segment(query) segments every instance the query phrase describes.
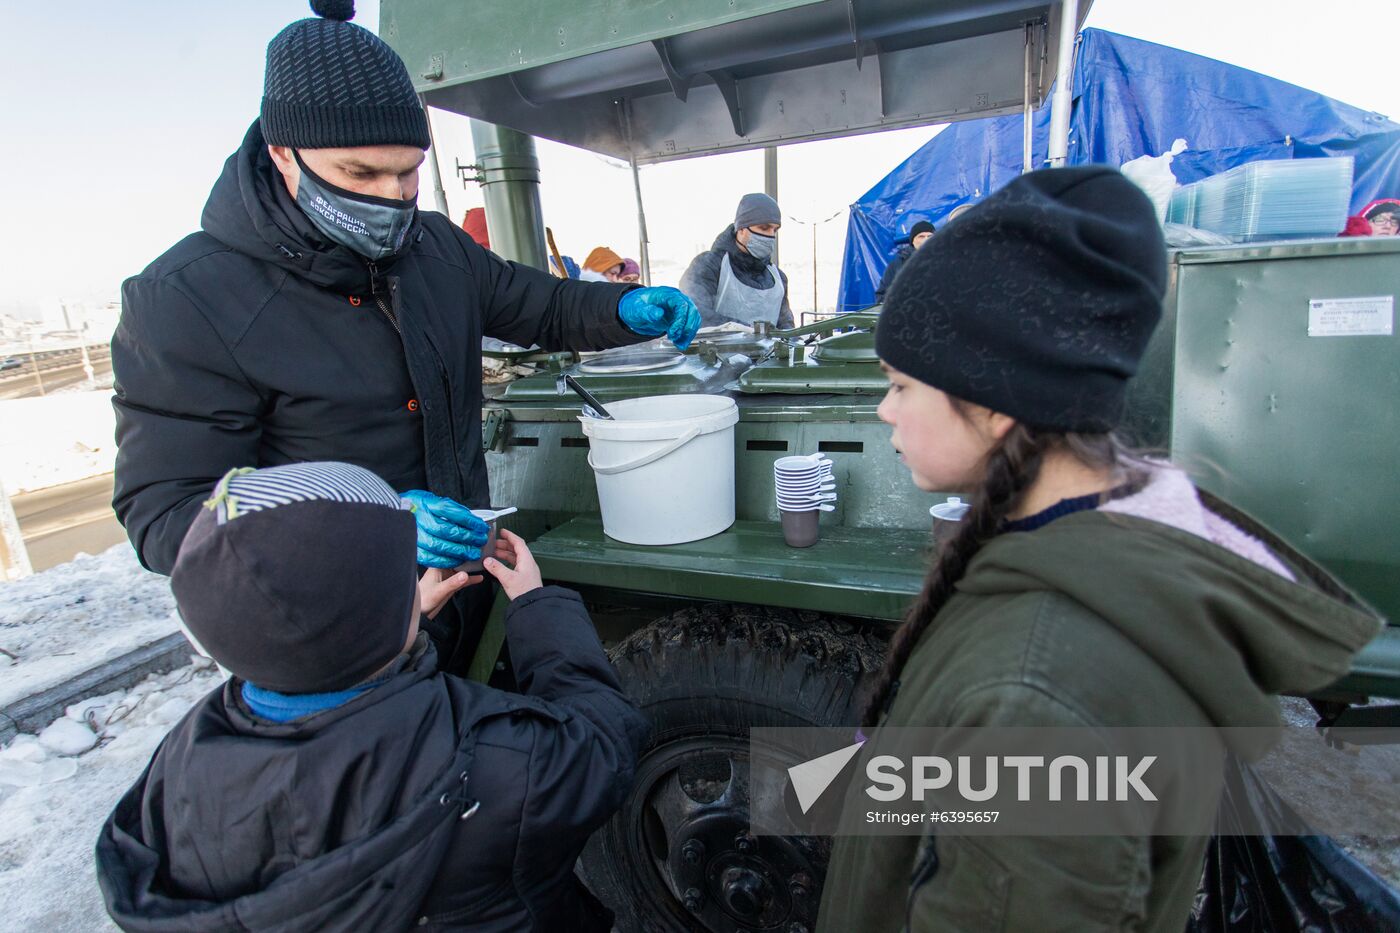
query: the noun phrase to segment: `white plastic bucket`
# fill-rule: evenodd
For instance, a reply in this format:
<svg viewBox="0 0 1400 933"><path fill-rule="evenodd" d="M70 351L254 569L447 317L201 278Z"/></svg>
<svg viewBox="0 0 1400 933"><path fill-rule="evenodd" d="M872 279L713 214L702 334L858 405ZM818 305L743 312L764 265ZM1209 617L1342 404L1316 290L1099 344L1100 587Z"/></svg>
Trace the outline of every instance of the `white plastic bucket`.
<svg viewBox="0 0 1400 933"><path fill-rule="evenodd" d="M729 528L735 521L734 428L739 416L733 399L704 395L665 395L606 403L613 421L581 416L583 432L590 438L589 464L594 470L604 530L609 537L627 543L646 545L679 544L712 536Z"/></svg>

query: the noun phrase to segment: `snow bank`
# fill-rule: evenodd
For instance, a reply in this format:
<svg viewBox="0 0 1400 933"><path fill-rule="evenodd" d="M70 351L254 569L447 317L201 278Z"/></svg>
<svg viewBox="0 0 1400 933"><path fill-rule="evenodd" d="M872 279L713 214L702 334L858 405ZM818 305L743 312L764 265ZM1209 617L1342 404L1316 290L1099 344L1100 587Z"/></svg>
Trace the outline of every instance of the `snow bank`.
<svg viewBox="0 0 1400 933"><path fill-rule="evenodd" d="M31 398L0 401L0 475L0 480L11 495L111 472L114 467L116 448L114 439L115 421L110 388Z"/></svg>
<svg viewBox="0 0 1400 933"><path fill-rule="evenodd" d="M0 586L0 648L16 657L0 670L0 708L63 682L108 660L180 630L168 579L141 569L131 546L123 542L98 555L81 555L71 562Z"/></svg>
<svg viewBox="0 0 1400 933"><path fill-rule="evenodd" d="M62 933L116 929L107 917L95 876L93 850L99 830L119 798L138 777L167 731L203 696L223 683L209 661L200 659L188 667L150 678L130 690L74 704L45 734L58 729L73 739L83 732L101 745L76 757L60 757L39 738L22 734L0 752L0 891L6 892L0 929Z"/></svg>

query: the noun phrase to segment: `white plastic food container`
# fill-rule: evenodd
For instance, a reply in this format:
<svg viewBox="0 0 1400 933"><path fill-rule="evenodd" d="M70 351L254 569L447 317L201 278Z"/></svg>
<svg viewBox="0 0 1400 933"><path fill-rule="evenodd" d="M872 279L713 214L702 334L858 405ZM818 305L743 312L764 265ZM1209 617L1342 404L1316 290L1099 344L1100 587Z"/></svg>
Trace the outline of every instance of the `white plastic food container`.
<svg viewBox="0 0 1400 933"><path fill-rule="evenodd" d="M706 395L665 395L607 403L613 421L581 416L582 428L590 440L589 464L594 470L604 530L608 536L622 542L643 545L669 545L704 539L728 529L735 520L734 426L740 417L733 399Z"/></svg>

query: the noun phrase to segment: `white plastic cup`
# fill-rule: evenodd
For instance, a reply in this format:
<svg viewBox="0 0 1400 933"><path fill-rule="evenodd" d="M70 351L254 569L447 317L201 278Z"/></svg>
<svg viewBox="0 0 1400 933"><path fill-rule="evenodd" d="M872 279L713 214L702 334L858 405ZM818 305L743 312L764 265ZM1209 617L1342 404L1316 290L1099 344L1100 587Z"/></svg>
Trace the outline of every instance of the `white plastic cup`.
<svg viewBox="0 0 1400 933"><path fill-rule="evenodd" d="M930 507L929 511L933 521L933 538L940 546L955 536L961 528L961 521L970 508L970 504L963 501L960 497L951 496L943 502Z"/></svg>

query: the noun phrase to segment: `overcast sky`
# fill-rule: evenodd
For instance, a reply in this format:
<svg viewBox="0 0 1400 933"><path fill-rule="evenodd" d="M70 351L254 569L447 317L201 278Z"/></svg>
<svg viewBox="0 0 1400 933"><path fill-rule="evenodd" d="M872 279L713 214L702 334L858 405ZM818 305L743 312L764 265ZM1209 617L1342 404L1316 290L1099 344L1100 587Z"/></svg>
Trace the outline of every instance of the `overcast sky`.
<svg viewBox="0 0 1400 933"><path fill-rule="evenodd" d="M279 28L309 12L302 0L242 0L230 4L180 0L69 0L63 4L0 0L0 175L7 184L0 227L0 265L6 282L0 311L31 309L47 299L92 300L116 296L119 284L196 226L208 189L258 111L266 44ZM1087 24L1191 51L1283 79L1358 106L1400 118L1400 84L1393 45L1400 32L1398 0L1338 0L1325 4L1286 0L1097 0ZM812 307L811 229L796 222L837 218L819 227L817 274L820 305L833 301L848 205L934 134L933 127L785 147L780 152L780 201L789 218L780 240L798 311ZM658 278L672 277L726 225L739 195L762 187L762 155L753 152L647 167L641 172ZM544 213L565 252L581 257L599 243L636 256L635 212L630 173L616 162L556 144L540 143ZM466 119L433 111L444 167L473 158ZM448 177L446 186L453 219L480 202L480 192ZM356 24L377 29L378 0L359 0ZM433 203L425 176L423 206Z"/></svg>

